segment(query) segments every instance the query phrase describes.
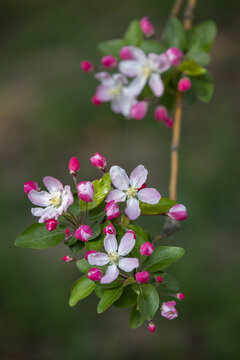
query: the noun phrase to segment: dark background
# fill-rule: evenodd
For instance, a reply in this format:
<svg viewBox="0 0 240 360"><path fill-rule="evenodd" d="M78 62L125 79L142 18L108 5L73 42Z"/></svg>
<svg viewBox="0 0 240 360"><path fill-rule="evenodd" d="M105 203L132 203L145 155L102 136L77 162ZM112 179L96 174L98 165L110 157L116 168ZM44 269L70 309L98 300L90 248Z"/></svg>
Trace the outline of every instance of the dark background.
<svg viewBox="0 0 240 360"><path fill-rule="evenodd" d="M30 179L40 182L43 176L52 175L71 185L71 178L68 173L68 161L71 156L78 156L81 164L80 180L95 179L99 174L88 160L95 150L105 155L109 165L118 164L129 171L142 162L150 172L149 185L158 187L162 195L168 195L170 130L155 122L151 114L142 122L128 121L110 112L108 104L98 108L93 107L90 100L96 85L94 78L80 71L79 64L82 59L100 60L95 47L99 41L121 36L132 19L148 15L156 27L159 38L173 1L154 0L122 1L0 0L0 33L1 45L0 68L1 79L0 84L1 221L0 318L0 358L5 360L96 359L114 360L125 359L231 360L239 358L239 342L240 298L238 265L239 243L238 231L239 199L239 73L239 20L240 2L231 0L201 0L197 7L195 23L212 18L217 22L219 30L217 39L212 50L212 62L210 68L214 77L216 88L213 99L209 105L199 103L193 107L184 109L180 157L179 200L187 206L190 216L172 242L187 249L185 257L168 270L180 281L187 300L178 304L179 318L174 321L165 320L158 314L156 318L157 331L151 335L145 326L133 331L128 326L128 310L111 309L98 317L96 310L97 300L93 295L71 309L68 305L70 285L80 276L74 264L64 264L60 258L68 252L64 245L44 251L25 250L13 247L15 236L34 220L30 213L30 204L23 191L23 183ZM149 217L143 224L155 234L161 229L162 219Z"/></svg>

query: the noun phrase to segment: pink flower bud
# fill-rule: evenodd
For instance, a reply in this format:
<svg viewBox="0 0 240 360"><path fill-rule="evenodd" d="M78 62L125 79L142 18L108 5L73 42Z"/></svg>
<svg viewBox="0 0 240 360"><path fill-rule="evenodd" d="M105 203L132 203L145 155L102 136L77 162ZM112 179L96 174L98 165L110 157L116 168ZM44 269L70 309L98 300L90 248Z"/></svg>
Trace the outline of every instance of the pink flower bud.
<svg viewBox="0 0 240 360"><path fill-rule="evenodd" d="M149 242L145 242L145 243L141 245L140 250L141 255L144 255L149 256L153 253L154 249L153 245Z"/></svg>
<svg viewBox="0 0 240 360"><path fill-rule="evenodd" d="M36 182L32 181L28 181L24 183L24 192L27 194L31 191L33 190L38 191L38 184Z"/></svg>
<svg viewBox="0 0 240 360"><path fill-rule="evenodd" d="M104 228L104 234L106 235L110 234L114 234L115 236L116 232L116 231L113 225L114 224L111 224L107 226Z"/></svg>
<svg viewBox="0 0 240 360"><path fill-rule="evenodd" d="M188 77L184 77L180 79L178 83L178 89L180 92L184 92L190 89L192 85L190 79Z"/></svg>
<svg viewBox="0 0 240 360"><path fill-rule="evenodd" d="M157 284L158 283L162 283L163 281L163 280L162 276L158 276L156 279Z"/></svg>
<svg viewBox="0 0 240 360"><path fill-rule="evenodd" d="M125 60L129 60L134 59L134 57L132 53L131 48L130 46L126 46L124 47L120 50L120 54L119 54L121 58L121 59Z"/></svg>
<svg viewBox="0 0 240 360"><path fill-rule="evenodd" d="M155 120L160 122L165 121L163 122L167 121L168 117L168 112L165 106L160 106L162 105L158 106L155 110Z"/></svg>
<svg viewBox="0 0 240 360"><path fill-rule="evenodd" d="M132 230L128 230L127 233L129 233L133 234L134 238L135 239L136 239L136 235L134 231Z"/></svg>
<svg viewBox="0 0 240 360"><path fill-rule="evenodd" d="M135 277L136 277L137 282L143 284L148 282L150 278L149 272L145 271L140 272L136 273Z"/></svg>
<svg viewBox="0 0 240 360"><path fill-rule="evenodd" d="M166 127L171 128L173 126L174 122L172 118L168 118L165 122Z"/></svg>
<svg viewBox="0 0 240 360"><path fill-rule="evenodd" d="M77 189L79 198L86 202L92 202L94 195L94 188L92 183L88 181L82 181L77 185Z"/></svg>
<svg viewBox="0 0 240 360"><path fill-rule="evenodd" d="M73 234L68 228L66 229L65 230L65 237L64 241L66 241L73 236Z"/></svg>
<svg viewBox="0 0 240 360"><path fill-rule="evenodd" d="M102 65L106 68L112 68L116 66L117 64L117 58L115 58L115 57L111 55L106 55L108 56L104 56L101 61Z"/></svg>
<svg viewBox="0 0 240 360"><path fill-rule="evenodd" d="M168 301L170 302L165 302L162 304L161 311L161 315L167 319L172 320L178 316L178 313L176 309L175 308L176 302L174 301Z"/></svg>
<svg viewBox="0 0 240 360"><path fill-rule="evenodd" d="M146 116L147 112L148 106L146 101L141 101L132 106L132 107L130 112L133 119L134 118L136 120L140 120L144 118Z"/></svg>
<svg viewBox="0 0 240 360"><path fill-rule="evenodd" d="M181 204L176 204L168 211L167 215L172 219L176 221L181 221L185 220L188 216L187 211L185 206Z"/></svg>
<svg viewBox="0 0 240 360"><path fill-rule="evenodd" d="M185 295L182 293L179 293L175 294L175 297L180 300L182 300L186 299Z"/></svg>
<svg viewBox="0 0 240 360"><path fill-rule="evenodd" d="M166 54L169 60L173 66L178 66L180 63L183 56L183 54L181 50L177 48L173 47L166 50L165 54Z"/></svg>
<svg viewBox="0 0 240 360"><path fill-rule="evenodd" d="M85 255L85 259L88 260L88 256L93 253L94 253L98 252L94 250L91 250L87 251Z"/></svg>
<svg viewBox="0 0 240 360"><path fill-rule="evenodd" d="M105 208L106 216L107 214L107 219L109 219L110 220L115 218L119 216L120 215L120 211L118 206L114 201L113 199L112 201L108 202Z"/></svg>
<svg viewBox="0 0 240 360"><path fill-rule="evenodd" d="M75 232L75 238L85 242L87 242L90 237L92 236L92 232L91 228L87 225L81 225Z"/></svg>
<svg viewBox="0 0 240 360"><path fill-rule="evenodd" d="M151 321L148 326L148 330L152 333L155 332L156 328L154 323Z"/></svg>
<svg viewBox="0 0 240 360"><path fill-rule="evenodd" d="M92 99L92 104L96 106L98 106L102 104L102 101L99 100L96 94L92 97L91 101Z"/></svg>
<svg viewBox="0 0 240 360"><path fill-rule="evenodd" d="M102 277L102 273L100 269L96 268L92 268L88 273L88 278L93 281L99 281Z"/></svg>
<svg viewBox="0 0 240 360"><path fill-rule="evenodd" d="M70 174L74 175L75 177L77 173L78 172L80 167L78 159L76 157L72 157L69 162L69 168Z"/></svg>
<svg viewBox="0 0 240 360"><path fill-rule="evenodd" d="M69 229L67 229L69 228L65 229L65 234L68 235L71 233Z"/></svg>
<svg viewBox="0 0 240 360"><path fill-rule="evenodd" d="M139 189L138 187L138 191L139 191L146 188L147 187L145 182Z"/></svg>
<svg viewBox="0 0 240 360"><path fill-rule="evenodd" d="M68 255L64 256L63 256L62 260L65 262L71 262L76 260L72 257Z"/></svg>
<svg viewBox="0 0 240 360"><path fill-rule="evenodd" d="M150 21L149 22L148 17L145 17L141 19L140 24L141 28L143 33L148 37L152 36L154 33L154 27Z"/></svg>
<svg viewBox="0 0 240 360"><path fill-rule="evenodd" d="M58 221L54 219L49 219L45 221L47 230L51 232L51 231L55 230L58 224Z"/></svg>
<svg viewBox="0 0 240 360"><path fill-rule="evenodd" d="M88 61L82 61L80 64L81 69L85 72L92 72L94 69L94 64L93 66L92 62Z"/></svg>
<svg viewBox="0 0 240 360"><path fill-rule="evenodd" d="M94 166L101 170L101 171L105 171L107 164L105 157L100 154L96 152L90 159L90 160Z"/></svg>

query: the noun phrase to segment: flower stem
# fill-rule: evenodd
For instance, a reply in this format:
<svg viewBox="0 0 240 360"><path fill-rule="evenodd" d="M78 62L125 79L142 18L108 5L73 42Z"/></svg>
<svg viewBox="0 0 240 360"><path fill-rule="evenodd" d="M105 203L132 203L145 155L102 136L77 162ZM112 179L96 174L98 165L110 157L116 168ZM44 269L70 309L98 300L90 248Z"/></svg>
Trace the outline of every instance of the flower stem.
<svg viewBox="0 0 240 360"><path fill-rule="evenodd" d="M175 0L174 4L171 11L171 17L177 17L179 12L182 5L183 0Z"/></svg>

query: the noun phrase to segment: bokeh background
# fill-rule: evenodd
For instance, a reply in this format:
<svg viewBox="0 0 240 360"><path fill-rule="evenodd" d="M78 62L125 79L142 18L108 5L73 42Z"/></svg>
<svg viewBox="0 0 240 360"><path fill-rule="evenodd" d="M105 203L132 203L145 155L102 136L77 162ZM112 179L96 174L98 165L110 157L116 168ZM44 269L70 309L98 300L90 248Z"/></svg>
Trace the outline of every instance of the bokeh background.
<svg viewBox="0 0 240 360"><path fill-rule="evenodd" d="M178 304L179 318L172 322L156 316L157 331L151 335L145 327L132 331L128 325L128 310L110 309L98 317L96 310L97 300L93 295L71 309L68 305L70 285L80 276L74 265L63 263L60 258L69 252L64 245L44 251L25 250L13 247L15 236L31 223L30 204L23 191L23 183L29 179L41 182L42 176L51 175L71 184L71 178L68 173L68 159L74 155L79 157L81 165L80 178L84 180L97 178L99 174L89 161L89 157L97 151L105 155L110 165L118 164L129 171L141 162L150 172L149 184L158 187L163 195L168 195L170 130L155 122L151 113L143 122L128 121L110 112L108 105L96 109L90 102L96 83L92 76L81 72L78 65L82 59L100 60L95 47L99 41L121 36L132 19L148 15L157 28L159 38L173 1L145 0L130 1L30 0L0 0L0 33L1 45L0 68L0 137L1 169L0 188L1 194L0 289L0 358L4 360L29 360L96 359L115 360L126 359L231 360L239 358L240 291L238 266L239 262L239 146L239 60L240 2L232 0L201 0L197 7L195 23L211 18L217 22L219 30L217 39L212 50L212 62L210 68L214 77L216 88L213 99L209 105L199 104L184 110L180 158L179 201L187 205L189 217L173 240L167 241L186 248L185 258L168 269L180 281L187 300ZM162 220L149 218L144 220L144 226L155 234L161 229Z"/></svg>

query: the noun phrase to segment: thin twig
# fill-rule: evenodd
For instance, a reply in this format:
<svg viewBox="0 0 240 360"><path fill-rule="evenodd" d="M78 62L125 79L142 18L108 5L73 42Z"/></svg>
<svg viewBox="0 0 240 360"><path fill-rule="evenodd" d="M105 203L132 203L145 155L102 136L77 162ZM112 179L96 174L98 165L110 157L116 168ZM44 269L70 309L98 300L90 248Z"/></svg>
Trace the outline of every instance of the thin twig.
<svg viewBox="0 0 240 360"><path fill-rule="evenodd" d="M182 5L183 0L175 0L174 4L171 11L171 15L169 16L173 17L177 17Z"/></svg>
<svg viewBox="0 0 240 360"><path fill-rule="evenodd" d="M193 18L194 14L194 10L197 4L197 1L199 0L189 0L187 5L186 8L184 15L184 27L186 31L192 27Z"/></svg>

